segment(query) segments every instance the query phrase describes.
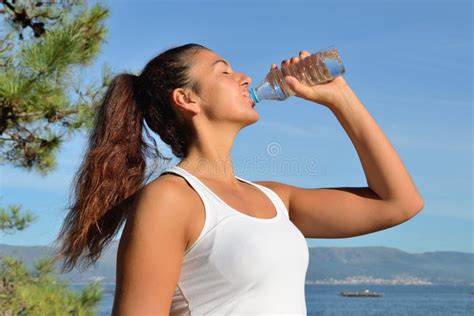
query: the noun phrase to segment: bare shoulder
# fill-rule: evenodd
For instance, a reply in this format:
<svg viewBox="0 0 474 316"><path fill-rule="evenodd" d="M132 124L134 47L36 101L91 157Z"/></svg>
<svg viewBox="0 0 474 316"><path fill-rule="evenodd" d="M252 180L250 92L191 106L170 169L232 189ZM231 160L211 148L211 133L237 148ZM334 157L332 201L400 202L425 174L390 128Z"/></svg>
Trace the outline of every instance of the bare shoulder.
<svg viewBox="0 0 474 316"><path fill-rule="evenodd" d="M160 217L164 220L168 221L172 219L180 223L185 223L185 229L187 230L192 218L194 211L199 200L197 200L193 190L182 177L168 174L164 174L146 185L140 193L136 207L134 216L151 223L157 223L156 221Z"/></svg>
<svg viewBox="0 0 474 316"><path fill-rule="evenodd" d="M192 195L193 190L181 176L179 176L168 174L164 174L147 184L144 188L142 194L144 199L148 198L173 199L175 203L179 203L188 204L193 202ZM179 201L174 199L179 197Z"/></svg>
<svg viewBox="0 0 474 316"><path fill-rule="evenodd" d="M153 234L168 231L174 231L175 237L187 241L189 226L192 219L194 199L192 194L189 194L191 189L181 177L170 175L163 175L148 184L138 193L137 201L133 210L127 219L122 235L119 247L119 251L124 247L128 248L130 243L152 237Z"/></svg>
<svg viewBox="0 0 474 316"><path fill-rule="evenodd" d="M163 175L146 185L139 194L134 210L127 219L120 241L117 257L117 276L113 315L126 315L130 314L143 315L163 315L168 314L173 295L178 279L184 254L188 240L188 232L195 207L193 198L193 194L187 194L191 189L181 177L170 175Z"/></svg>

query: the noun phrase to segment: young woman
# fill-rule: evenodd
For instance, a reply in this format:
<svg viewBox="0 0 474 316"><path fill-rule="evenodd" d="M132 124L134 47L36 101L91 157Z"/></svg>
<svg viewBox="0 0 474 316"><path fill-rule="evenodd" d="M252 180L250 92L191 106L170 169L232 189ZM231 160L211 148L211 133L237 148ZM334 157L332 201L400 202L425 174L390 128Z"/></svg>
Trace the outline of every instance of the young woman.
<svg viewBox="0 0 474 316"><path fill-rule="evenodd" d="M99 109L83 163L76 176L74 200L58 238L65 269L71 269L81 261L87 265L95 262L121 226L125 223L118 250L116 287L113 315L169 315L236 314L244 315L271 314L306 315L304 284L308 260L308 249L304 238L343 238L362 235L386 229L407 221L423 208L423 200L398 155L374 120L342 77L325 84L309 87L300 84L295 78L287 77L289 87L301 98L329 108L336 117L355 146L368 182L368 187L301 188L273 181L252 182L234 175L231 149L236 136L241 129L258 121L259 115L246 91L252 80L245 74L234 71L227 61L209 49L197 44L188 44L167 50L151 60L139 75L121 74L113 80ZM145 121L148 127L170 146L174 155L180 159L178 164L164 170L157 179L146 184L145 169L147 156L155 163L171 159L161 155L144 126ZM306 51L300 51L299 56L282 61L282 68L311 55Z"/></svg>

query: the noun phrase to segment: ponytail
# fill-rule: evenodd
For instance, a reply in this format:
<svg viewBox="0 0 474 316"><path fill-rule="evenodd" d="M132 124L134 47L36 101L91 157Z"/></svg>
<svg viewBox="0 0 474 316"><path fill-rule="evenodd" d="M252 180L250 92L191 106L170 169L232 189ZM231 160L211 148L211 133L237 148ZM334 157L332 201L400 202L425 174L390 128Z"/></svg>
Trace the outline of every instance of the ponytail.
<svg viewBox="0 0 474 316"><path fill-rule="evenodd" d="M172 159L161 155L148 129L158 134L163 141L170 146L174 155L181 158L186 155L192 135L189 125L179 120L170 100L169 96L173 89L180 87L190 87L199 94L199 85L188 76L194 56L200 49L208 49L198 44L191 43L168 50L149 61L139 77L131 74L120 74L113 79L97 111L86 154L74 178L72 194L72 201L59 234L55 242L59 244L59 251L55 259L63 261L62 272L70 272L80 261L85 266L92 264L99 258L103 250L112 240L132 210L137 196L145 183L146 157L151 159L156 169L158 161Z"/></svg>
<svg viewBox="0 0 474 316"><path fill-rule="evenodd" d="M64 221L58 240L62 239L62 244L59 253L60 258L65 257L62 271L70 271L75 265L81 254L86 250L86 261L92 263L100 256L102 248L109 243L125 219L134 199L134 194L143 186L146 163L143 151L144 144L142 140L143 116L141 110L134 100L134 83L137 77L131 74L120 74L112 81L96 114L94 125L89 141L89 148L75 177L73 186L74 194L74 201Z"/></svg>

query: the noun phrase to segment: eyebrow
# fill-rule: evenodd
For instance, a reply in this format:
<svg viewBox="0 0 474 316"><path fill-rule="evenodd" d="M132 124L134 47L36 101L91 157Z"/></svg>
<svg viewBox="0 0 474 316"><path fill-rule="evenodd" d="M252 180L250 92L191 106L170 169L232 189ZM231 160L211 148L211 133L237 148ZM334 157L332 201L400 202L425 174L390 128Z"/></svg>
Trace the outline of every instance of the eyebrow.
<svg viewBox="0 0 474 316"><path fill-rule="evenodd" d="M221 62L225 64L230 67L229 63L224 60L220 59L216 61L211 64L211 66L213 66L219 62Z"/></svg>

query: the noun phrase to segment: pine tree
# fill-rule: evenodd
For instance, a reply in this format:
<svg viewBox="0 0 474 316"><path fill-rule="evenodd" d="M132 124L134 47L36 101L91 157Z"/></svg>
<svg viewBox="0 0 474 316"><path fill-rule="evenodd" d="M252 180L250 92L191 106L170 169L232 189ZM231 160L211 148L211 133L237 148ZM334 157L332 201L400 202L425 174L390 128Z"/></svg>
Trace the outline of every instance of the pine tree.
<svg viewBox="0 0 474 316"><path fill-rule="evenodd" d="M44 174L55 168L55 155L66 137L86 127L91 120L92 109L99 103L101 93L110 81L110 72L105 66L101 86L97 87L91 85L81 89L81 83L76 80L79 68L90 65L96 56L106 35L106 29L102 24L109 12L99 4L88 10L84 1L77 0L63 1L16 1L0 0L3 4L2 17L0 29L0 163L10 163L28 169L35 169Z"/></svg>
<svg viewBox="0 0 474 316"><path fill-rule="evenodd" d="M0 164L9 164L46 175L56 167L56 155L62 143L76 133L89 127L92 121L92 115L112 77L108 67L104 66L100 84L85 84L78 79L80 70L90 65L98 54L107 32L104 22L108 15L108 9L99 4L89 8L85 0L42 1L26 0L0 0ZM69 289L68 282L59 278L54 271L54 261L50 258L42 258L35 262L35 271L29 271L21 260L4 256L0 261L0 315L92 315L103 293L98 283L92 283L80 292ZM30 212L23 213L18 205L0 208L0 235L26 229L35 219Z"/></svg>

